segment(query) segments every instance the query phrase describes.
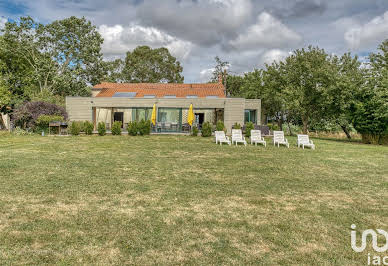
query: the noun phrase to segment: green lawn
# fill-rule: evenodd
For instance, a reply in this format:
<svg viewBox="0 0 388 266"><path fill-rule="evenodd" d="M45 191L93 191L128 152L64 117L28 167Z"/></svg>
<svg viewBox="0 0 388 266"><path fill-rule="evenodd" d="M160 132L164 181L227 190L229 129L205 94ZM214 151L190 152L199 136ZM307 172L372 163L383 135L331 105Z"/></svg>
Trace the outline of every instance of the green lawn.
<svg viewBox="0 0 388 266"><path fill-rule="evenodd" d="M359 230L380 228L388 231L388 147L315 139L316 151L295 148L296 139L289 137L291 148L227 146L215 145L210 138L182 136L149 136L145 137L111 136L48 137L0 135L0 264L167 264L309 264L366 265L367 253L376 254L369 243L364 253L353 253L350 244L350 225L354 223Z"/></svg>

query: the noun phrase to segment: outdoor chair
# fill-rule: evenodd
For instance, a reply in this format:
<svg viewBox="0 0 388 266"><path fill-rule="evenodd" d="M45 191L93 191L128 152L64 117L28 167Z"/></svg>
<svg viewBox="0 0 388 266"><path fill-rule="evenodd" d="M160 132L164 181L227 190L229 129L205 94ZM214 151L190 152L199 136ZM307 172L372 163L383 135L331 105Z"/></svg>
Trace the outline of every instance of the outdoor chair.
<svg viewBox="0 0 388 266"><path fill-rule="evenodd" d="M273 142L274 146L277 144L279 148L279 145L284 145L288 147L286 148L289 148L289 144L287 139L285 139L284 134L284 132L283 131L273 131Z"/></svg>
<svg viewBox="0 0 388 266"><path fill-rule="evenodd" d="M251 144L255 144L257 146L258 142L260 144L263 144L266 148L266 142L262 136L261 135L261 131L259 130L251 130L251 134L250 139Z"/></svg>
<svg viewBox="0 0 388 266"><path fill-rule="evenodd" d="M304 135L298 134L297 137L297 143L298 149L301 145L304 150L304 147L309 147L314 150L315 149L315 145L314 145L312 140L309 140L309 136L308 135Z"/></svg>
<svg viewBox="0 0 388 266"><path fill-rule="evenodd" d="M224 143L228 143L226 144L231 145L231 141L230 141L229 137L226 136L224 131L215 131L216 144L218 144L218 142L221 146L223 142Z"/></svg>
<svg viewBox="0 0 388 266"><path fill-rule="evenodd" d="M245 139L242 134L242 130L240 129L232 129L232 144L236 144L237 147L238 143L243 143L246 147L247 143Z"/></svg>

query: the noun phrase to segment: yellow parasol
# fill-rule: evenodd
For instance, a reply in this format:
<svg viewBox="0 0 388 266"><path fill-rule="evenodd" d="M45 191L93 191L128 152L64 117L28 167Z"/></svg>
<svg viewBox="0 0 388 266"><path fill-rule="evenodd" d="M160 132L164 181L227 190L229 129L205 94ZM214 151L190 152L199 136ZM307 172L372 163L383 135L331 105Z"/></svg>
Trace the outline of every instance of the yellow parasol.
<svg viewBox="0 0 388 266"><path fill-rule="evenodd" d="M187 120L189 125L192 126L195 116L193 112L193 106L191 103L188 113L188 118Z"/></svg>
<svg viewBox="0 0 388 266"><path fill-rule="evenodd" d="M156 103L155 105L154 103L151 117L151 121L154 126L155 126L156 122Z"/></svg>

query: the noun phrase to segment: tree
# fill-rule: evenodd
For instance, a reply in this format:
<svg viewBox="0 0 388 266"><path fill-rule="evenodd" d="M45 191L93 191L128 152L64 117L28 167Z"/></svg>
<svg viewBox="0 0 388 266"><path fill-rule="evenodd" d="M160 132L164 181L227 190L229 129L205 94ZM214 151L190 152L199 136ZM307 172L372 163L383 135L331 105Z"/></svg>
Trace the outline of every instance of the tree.
<svg viewBox="0 0 388 266"><path fill-rule="evenodd" d="M379 52L369 54L370 65L367 71L367 78L365 86L363 86L356 92L355 101L351 107L351 114L353 125L358 132L362 134L363 141L367 143L380 143L384 135L388 135L388 38L379 47Z"/></svg>
<svg viewBox="0 0 388 266"><path fill-rule="evenodd" d="M295 50L292 55L286 58L284 62L280 62L280 70L281 74L284 78L285 83L284 92L286 108L292 113L300 115L303 125L303 133L307 133L309 124L312 120L321 118L324 109L322 106L322 93L324 89L333 84L333 69L328 56L324 50L311 46L306 49Z"/></svg>
<svg viewBox="0 0 388 266"><path fill-rule="evenodd" d="M235 97L241 97L242 95L242 87L244 83L244 77L235 75L229 75L227 76L226 85L226 91L228 96Z"/></svg>
<svg viewBox="0 0 388 266"><path fill-rule="evenodd" d="M31 17L22 17L19 22L7 22L4 31L4 45L6 54L11 54L15 56L26 64L28 69L31 69L29 86L33 91L29 93L41 93L45 91L63 96L68 95L78 95L82 96L91 94L86 85L98 83L102 77L103 72L102 63L101 45L103 40L95 27L88 21L84 18L71 17L63 20L54 21L53 23L45 25L35 22Z"/></svg>
<svg viewBox="0 0 388 266"><path fill-rule="evenodd" d="M123 80L123 74L124 64L123 60L119 59L115 59L117 60L109 61L103 61L104 73L105 76L104 81L109 82L122 82Z"/></svg>
<svg viewBox="0 0 388 266"><path fill-rule="evenodd" d="M161 48L153 49L147 46L139 46L131 52L129 51L126 55L124 68L122 74L123 81L137 83L143 82L156 83L162 82L171 83L183 83L184 77L180 74L183 70L179 61L169 53L168 49L163 47Z"/></svg>
<svg viewBox="0 0 388 266"><path fill-rule="evenodd" d="M322 117L339 125L346 135L348 139L351 139L350 132L351 119L350 118L350 108L355 99L355 94L364 84L364 72L361 68L361 64L358 60L357 56L352 57L349 52L340 57L334 56L331 61L332 62L334 83L330 86L327 86L323 92L323 97L322 99L324 107L324 112L322 112Z"/></svg>
<svg viewBox="0 0 388 266"><path fill-rule="evenodd" d="M216 65L213 71L213 75L211 79L211 82L218 82L221 77L221 79L225 87L227 86L226 81L227 83L227 75L228 77L227 70L230 66L229 62L225 61L223 61L217 56L215 57Z"/></svg>

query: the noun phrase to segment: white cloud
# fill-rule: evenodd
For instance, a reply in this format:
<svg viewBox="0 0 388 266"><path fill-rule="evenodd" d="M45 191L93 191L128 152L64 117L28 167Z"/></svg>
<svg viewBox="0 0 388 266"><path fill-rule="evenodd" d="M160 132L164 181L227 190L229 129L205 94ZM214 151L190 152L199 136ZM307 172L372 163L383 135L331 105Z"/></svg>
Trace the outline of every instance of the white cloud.
<svg viewBox="0 0 388 266"><path fill-rule="evenodd" d="M213 73L215 69L216 68L211 68L207 69L204 69L200 71L200 76L199 74L200 82L208 82L212 77Z"/></svg>
<svg viewBox="0 0 388 266"><path fill-rule="evenodd" d="M127 51L135 49L138 45L147 45L153 48L165 47L168 48L171 54L181 60L183 60L187 58L193 46L192 43L179 39L157 29L153 27L145 27L133 24L126 27L119 25L109 26L105 25L101 25L98 30L104 39L104 42L102 46L102 50L105 56L112 57L124 56Z"/></svg>
<svg viewBox="0 0 388 266"><path fill-rule="evenodd" d="M388 11L383 14L383 15L375 17L370 21L363 25L351 27L346 33L345 31L344 38L350 48L356 50L360 48L366 48L372 46L376 46L376 43L383 41L388 35Z"/></svg>
<svg viewBox="0 0 388 266"><path fill-rule="evenodd" d="M6 18L2 17L0 17L0 29L3 29L5 26L5 24L8 20Z"/></svg>
<svg viewBox="0 0 388 266"><path fill-rule="evenodd" d="M275 61L278 62L282 61L283 60L290 55L290 53L282 50L276 49L271 49L273 50L266 51L262 56L262 62L269 64L270 64Z"/></svg>
<svg viewBox="0 0 388 266"><path fill-rule="evenodd" d="M239 50L251 50L265 47L266 48L277 48L288 47L299 43L302 41L302 37L297 33L290 29L279 20L272 16L266 12L262 12L257 18L256 24L254 24L247 28L247 30L238 36L235 40L231 40L229 43L232 48Z"/></svg>

